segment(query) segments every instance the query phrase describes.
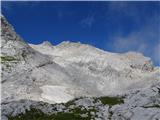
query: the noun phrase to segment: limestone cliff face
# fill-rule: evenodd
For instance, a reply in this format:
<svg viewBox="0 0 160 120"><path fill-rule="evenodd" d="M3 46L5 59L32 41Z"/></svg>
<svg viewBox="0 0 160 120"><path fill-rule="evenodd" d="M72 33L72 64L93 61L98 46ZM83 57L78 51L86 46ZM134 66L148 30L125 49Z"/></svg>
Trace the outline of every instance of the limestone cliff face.
<svg viewBox="0 0 160 120"><path fill-rule="evenodd" d="M133 93L138 90L144 92L144 90L150 90L153 85L159 85L160 74L159 68L153 66L150 58L146 57L139 53L132 52L124 53L125 54L113 53L107 52L86 44L76 43L65 41L56 46L52 45L48 41L38 45L29 44L24 41L19 35L17 35L13 28L2 15L1 17L1 27L2 31L1 38L1 46L2 82L2 102L9 102L18 101L22 99L38 101L42 101L50 103L57 103L66 102L72 99L83 96L89 97L108 96L126 95L131 97L125 99L131 99L134 101ZM124 105L124 107L116 108L115 113L122 109L124 110L119 113L123 114L122 112L130 108ZM126 101L126 105L131 103L127 102ZM136 93L135 96L139 96ZM140 101L143 102L143 99Z"/></svg>

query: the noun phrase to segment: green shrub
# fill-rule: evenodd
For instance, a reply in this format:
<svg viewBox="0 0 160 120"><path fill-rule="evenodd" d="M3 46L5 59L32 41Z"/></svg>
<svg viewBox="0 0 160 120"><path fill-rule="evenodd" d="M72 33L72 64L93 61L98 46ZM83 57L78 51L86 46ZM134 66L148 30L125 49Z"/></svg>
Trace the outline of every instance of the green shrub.
<svg viewBox="0 0 160 120"><path fill-rule="evenodd" d="M65 112L67 113L61 112L60 112L56 114L48 115L44 113L40 110L38 110L34 108L32 108L32 109L28 111L27 109L25 114L20 114L16 116L8 116L8 119L11 120L90 120L90 117L84 118L81 117L80 114L81 113L85 112L80 110L81 109L76 108L71 112Z"/></svg>
<svg viewBox="0 0 160 120"><path fill-rule="evenodd" d="M158 104L153 104L155 105L147 106L142 106L145 108L160 108L160 105Z"/></svg>
<svg viewBox="0 0 160 120"><path fill-rule="evenodd" d="M11 56L1 56L1 62L3 62L16 61L17 59L15 57Z"/></svg>
<svg viewBox="0 0 160 120"><path fill-rule="evenodd" d="M73 113L69 113L59 112L61 113L57 113L57 114L53 116L53 120L85 120L83 119L82 118L79 114ZM50 118L50 120L51 120L51 119Z"/></svg>
<svg viewBox="0 0 160 120"><path fill-rule="evenodd" d="M27 109L25 114L22 113L16 116L8 116L9 120L53 120L49 118L51 117L50 116L46 114L45 114L40 110L38 110L34 108L32 108L32 109L28 111Z"/></svg>
<svg viewBox="0 0 160 120"><path fill-rule="evenodd" d="M112 105L120 104L124 103L123 99L120 97L99 97L98 99L103 103L101 104L107 105L105 104L109 105L113 106Z"/></svg>
<svg viewBox="0 0 160 120"><path fill-rule="evenodd" d="M68 107L72 105L75 105L74 100L71 100L64 104L66 106L64 107Z"/></svg>

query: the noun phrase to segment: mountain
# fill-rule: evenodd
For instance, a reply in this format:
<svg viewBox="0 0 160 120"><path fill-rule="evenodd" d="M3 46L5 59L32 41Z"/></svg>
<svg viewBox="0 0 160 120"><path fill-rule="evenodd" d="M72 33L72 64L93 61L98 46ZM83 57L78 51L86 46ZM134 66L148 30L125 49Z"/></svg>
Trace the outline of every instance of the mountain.
<svg viewBox="0 0 160 120"><path fill-rule="evenodd" d="M69 112L71 108L74 109L80 109L79 106L83 106L90 114L92 112L99 115L98 117L90 115L96 120L111 119L115 120L122 119L131 119L135 120L150 119L151 117L156 120L160 118L160 116L157 116L159 112L160 102L159 98L160 94L159 90L160 88L160 71L159 67L154 67L150 58L144 56L140 53L132 52L122 53L124 54L107 52L86 44L76 43L68 41L65 41L55 46L46 40L42 44L36 45L26 43L19 35L17 35L12 26L7 21L4 16L1 16L1 47L2 85L1 102L2 100L2 119L13 119L13 117L21 113L27 113L26 109L30 110L32 108L41 110L43 114L47 114L51 113L54 114L59 112L64 113ZM97 108L93 111L88 111L89 110L87 106L91 106L93 108ZM73 104L68 105L71 99ZM59 110L56 105L58 105L61 109ZM56 107L56 111L52 109ZM44 111L46 110L50 112L49 113ZM138 111L144 111L141 113ZM85 119L91 119L90 117Z"/></svg>

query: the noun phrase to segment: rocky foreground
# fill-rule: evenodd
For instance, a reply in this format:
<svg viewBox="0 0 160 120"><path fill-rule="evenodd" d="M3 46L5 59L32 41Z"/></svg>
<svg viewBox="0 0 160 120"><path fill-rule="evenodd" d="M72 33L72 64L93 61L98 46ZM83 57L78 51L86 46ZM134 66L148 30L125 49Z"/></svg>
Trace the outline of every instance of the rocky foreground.
<svg viewBox="0 0 160 120"><path fill-rule="evenodd" d="M2 15L1 20L1 48L2 84L2 91L1 106L2 120L78 120L160 120L160 70L158 67L154 67L150 58L146 57L139 53L131 52L122 54L106 52L89 45L79 43L75 43L67 41L55 46L48 42L43 42L42 44L36 45L26 43L21 37L17 35L12 27Z"/></svg>
<svg viewBox="0 0 160 120"><path fill-rule="evenodd" d="M158 85L153 86L149 89L147 89L142 91L138 91L138 90L128 95L115 97L106 97L86 98L88 97L79 98L75 99L64 104L65 103L57 104L50 104L42 102L27 100L14 101L6 103L2 103L2 119L7 120L7 119L12 120L159 120L160 118L160 84Z"/></svg>

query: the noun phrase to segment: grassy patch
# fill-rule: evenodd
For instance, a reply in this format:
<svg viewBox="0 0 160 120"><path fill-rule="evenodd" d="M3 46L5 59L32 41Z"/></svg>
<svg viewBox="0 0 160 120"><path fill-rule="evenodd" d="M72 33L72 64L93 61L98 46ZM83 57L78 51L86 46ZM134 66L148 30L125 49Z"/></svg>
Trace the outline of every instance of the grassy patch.
<svg viewBox="0 0 160 120"><path fill-rule="evenodd" d="M17 61L17 59L15 57L11 56L1 56L1 62L6 62L13 61Z"/></svg>
<svg viewBox="0 0 160 120"><path fill-rule="evenodd" d="M28 111L27 109L25 114L22 114L22 113L18 115L13 117L14 116L8 116L8 119L11 120L45 120L43 119L48 120L52 120L49 115L44 114L42 111L32 108L32 109Z"/></svg>
<svg viewBox="0 0 160 120"><path fill-rule="evenodd" d="M153 104L155 105L147 106L142 106L145 108L160 108L160 105L158 104Z"/></svg>
<svg viewBox="0 0 160 120"><path fill-rule="evenodd" d="M120 97L100 97L98 98L104 105L108 104L106 105L111 105L112 106L113 105L120 104L124 103L123 99Z"/></svg>
<svg viewBox="0 0 160 120"><path fill-rule="evenodd" d="M69 112L63 113L65 112L60 112L56 114L48 115L44 113L40 110L38 110L34 108L33 107L30 111L26 111L26 113L24 114L20 114L16 116L12 117L14 116L8 116L8 119L11 120L90 120L90 117L82 118L80 115L80 113L86 113L86 111L81 111L81 109L80 108L76 108L71 111L73 112Z"/></svg>
<svg viewBox="0 0 160 120"><path fill-rule="evenodd" d="M57 113L57 114L53 116L53 120L84 120L79 114L73 113L65 113L59 112L61 113ZM52 120L51 118L50 120Z"/></svg>
<svg viewBox="0 0 160 120"><path fill-rule="evenodd" d="M76 100L71 100L64 104L66 106L64 107L68 107L72 105L75 105L74 101Z"/></svg>

